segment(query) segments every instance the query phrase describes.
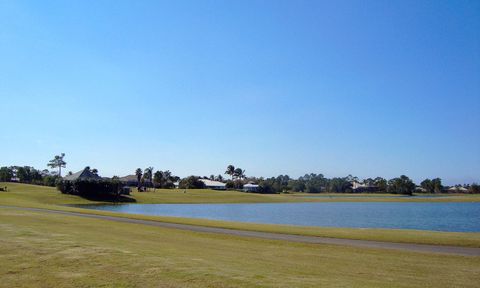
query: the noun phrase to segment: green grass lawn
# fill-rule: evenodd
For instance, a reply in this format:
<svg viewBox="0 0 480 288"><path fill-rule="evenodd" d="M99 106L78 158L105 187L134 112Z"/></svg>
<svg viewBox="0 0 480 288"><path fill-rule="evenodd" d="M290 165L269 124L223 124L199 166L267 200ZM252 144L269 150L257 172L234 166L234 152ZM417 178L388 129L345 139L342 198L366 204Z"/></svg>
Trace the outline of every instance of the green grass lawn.
<svg viewBox="0 0 480 288"><path fill-rule="evenodd" d="M436 255L389 250L357 248L343 246L306 244L194 232L85 218L0 208L0 287L477 287L480 282L480 257L471 257Z"/></svg>
<svg viewBox="0 0 480 288"><path fill-rule="evenodd" d="M117 216L131 218L215 227L289 234L354 239L394 242L445 245L472 247L480 247L480 233L437 232L433 231L405 230L373 229L334 228L320 227L307 227L245 223L183 218L135 215L85 209L63 206L67 204L89 204L96 203L77 196L61 194L55 188L41 186L10 183L0 183L0 187L8 184L9 192L0 192L0 205L7 205L44 208L58 210L65 210L84 213ZM199 190L188 190L186 194L181 190L172 190L165 189L154 192L134 192L133 197L137 198L137 203L248 203L302 201L304 199L295 195L286 194L278 195L264 195L225 191ZM465 196L464 200L479 199L478 195Z"/></svg>

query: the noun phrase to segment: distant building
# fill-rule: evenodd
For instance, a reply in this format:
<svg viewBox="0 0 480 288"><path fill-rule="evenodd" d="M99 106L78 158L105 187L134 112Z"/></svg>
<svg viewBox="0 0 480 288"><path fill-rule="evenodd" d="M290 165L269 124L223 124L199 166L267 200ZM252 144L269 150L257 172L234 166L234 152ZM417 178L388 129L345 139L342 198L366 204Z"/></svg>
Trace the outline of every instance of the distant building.
<svg viewBox="0 0 480 288"><path fill-rule="evenodd" d="M89 167L87 167L82 170L72 174L63 177L63 180L67 181L86 180L93 180L98 181L103 180L103 178L96 174L90 171Z"/></svg>
<svg viewBox="0 0 480 288"><path fill-rule="evenodd" d="M260 186L256 184L250 183L243 185L243 191L248 192L258 192L260 190Z"/></svg>
<svg viewBox="0 0 480 288"><path fill-rule="evenodd" d="M138 179L136 175L126 175L128 176L120 177L119 180L121 182L127 186L137 187L139 183L138 184ZM144 179L143 185L147 187L153 187L152 182L151 184L150 180Z"/></svg>
<svg viewBox="0 0 480 288"><path fill-rule="evenodd" d="M218 190L226 190L226 184L222 182L206 179L198 179L205 184L205 188L209 189Z"/></svg>
<svg viewBox="0 0 480 288"><path fill-rule="evenodd" d="M422 193L426 193L428 191L424 188L419 186L417 186L415 190Z"/></svg>
<svg viewBox="0 0 480 288"><path fill-rule="evenodd" d="M454 186L450 188L449 187L448 191L454 193L464 193L468 192L468 189L462 186Z"/></svg>
<svg viewBox="0 0 480 288"><path fill-rule="evenodd" d="M83 185L79 185L84 187L80 187L80 190L74 189L70 187L64 189L66 190L62 190L62 193L82 195L93 195L97 194L103 197L106 195L114 196L125 195L129 195L131 191L129 187L120 187L117 185L106 185L107 183L111 183L112 179L107 177L102 177L92 172L88 166L82 170L77 172L70 175L67 175L62 178L63 181L76 181L80 180L85 181L98 181L97 185L94 185L93 188Z"/></svg>
<svg viewBox="0 0 480 288"><path fill-rule="evenodd" d="M352 181L351 183L353 191L354 190L360 189L362 188L366 188L367 186L366 184L355 181Z"/></svg>
<svg viewBox="0 0 480 288"><path fill-rule="evenodd" d="M374 192L378 190L378 187L372 183L365 182L361 183L357 181L352 181L351 183L352 191L355 192Z"/></svg>
<svg viewBox="0 0 480 288"><path fill-rule="evenodd" d="M124 185L129 186L138 186L138 179L136 175L126 175L128 176L121 177L120 176L119 181L123 183Z"/></svg>

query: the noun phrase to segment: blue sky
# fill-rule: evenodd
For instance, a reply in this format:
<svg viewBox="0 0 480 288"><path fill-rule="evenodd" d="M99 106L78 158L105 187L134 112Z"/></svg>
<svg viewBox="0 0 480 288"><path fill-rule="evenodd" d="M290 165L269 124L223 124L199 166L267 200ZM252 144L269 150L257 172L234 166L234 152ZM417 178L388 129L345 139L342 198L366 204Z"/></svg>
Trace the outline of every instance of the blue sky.
<svg viewBox="0 0 480 288"><path fill-rule="evenodd" d="M88 165L96 168L105 176L131 174L135 168L151 166L160 170L168 169L179 176L221 174L228 164L243 167L250 176L273 176L285 174L295 177L308 173L322 173L328 177L352 174L362 178L380 176L391 178L405 174L418 181L428 177L440 177L448 184L480 181L480 1L0 1L0 107L3 123L0 135L0 165L29 165L43 169L54 154L66 153L67 170L76 171Z"/></svg>

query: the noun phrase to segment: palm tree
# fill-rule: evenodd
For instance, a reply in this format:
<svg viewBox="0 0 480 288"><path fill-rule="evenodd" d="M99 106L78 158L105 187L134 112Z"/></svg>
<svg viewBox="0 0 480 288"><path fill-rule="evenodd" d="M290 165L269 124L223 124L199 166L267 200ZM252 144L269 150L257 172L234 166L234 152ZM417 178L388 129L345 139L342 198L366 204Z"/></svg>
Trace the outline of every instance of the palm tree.
<svg viewBox="0 0 480 288"><path fill-rule="evenodd" d="M172 178L172 173L168 170L167 170L163 172L163 176L167 181L170 180L171 176Z"/></svg>
<svg viewBox="0 0 480 288"><path fill-rule="evenodd" d="M235 171L235 167L232 165L228 165L227 169L225 173L226 174L231 176L233 181Z"/></svg>
<svg viewBox="0 0 480 288"><path fill-rule="evenodd" d="M245 176L244 172L246 171L244 170L243 170L240 168L236 168L234 171L234 176L239 179L243 179Z"/></svg>
<svg viewBox="0 0 480 288"><path fill-rule="evenodd" d="M137 177L137 188L140 188L141 179L143 174L142 171L142 169L141 168L137 168L135 172L135 174Z"/></svg>
<svg viewBox="0 0 480 288"><path fill-rule="evenodd" d="M153 173L153 169L155 168L151 167L147 167L144 172L144 179L146 179L150 181L150 183L152 183Z"/></svg>

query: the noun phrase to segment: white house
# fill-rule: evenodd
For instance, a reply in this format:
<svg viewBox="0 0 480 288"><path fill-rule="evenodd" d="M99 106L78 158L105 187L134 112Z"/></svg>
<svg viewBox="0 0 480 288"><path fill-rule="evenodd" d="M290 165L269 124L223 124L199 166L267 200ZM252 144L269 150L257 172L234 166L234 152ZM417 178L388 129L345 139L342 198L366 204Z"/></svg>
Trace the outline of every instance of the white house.
<svg viewBox="0 0 480 288"><path fill-rule="evenodd" d="M418 186L414 189L417 191L423 193L427 192L427 190L425 188Z"/></svg>
<svg viewBox="0 0 480 288"><path fill-rule="evenodd" d="M256 184L248 183L243 186L243 191L248 192L255 192L259 191L260 187L260 186Z"/></svg>
<svg viewBox="0 0 480 288"><path fill-rule="evenodd" d="M199 179L199 181L201 181L205 184L205 188L209 189L218 190L226 190L226 184L222 182L210 180L211 179Z"/></svg>
<svg viewBox="0 0 480 288"><path fill-rule="evenodd" d="M354 190L361 188L365 188L368 186L364 183L361 183L356 181L352 181L351 183L353 191Z"/></svg>
<svg viewBox="0 0 480 288"><path fill-rule="evenodd" d="M448 189L449 192L458 193L464 193L468 192L468 189L462 186L458 186L456 187L454 186Z"/></svg>

